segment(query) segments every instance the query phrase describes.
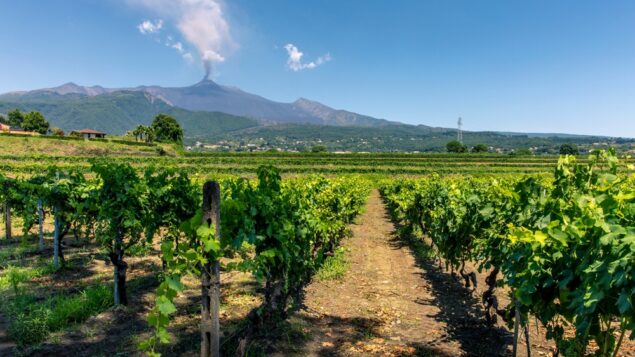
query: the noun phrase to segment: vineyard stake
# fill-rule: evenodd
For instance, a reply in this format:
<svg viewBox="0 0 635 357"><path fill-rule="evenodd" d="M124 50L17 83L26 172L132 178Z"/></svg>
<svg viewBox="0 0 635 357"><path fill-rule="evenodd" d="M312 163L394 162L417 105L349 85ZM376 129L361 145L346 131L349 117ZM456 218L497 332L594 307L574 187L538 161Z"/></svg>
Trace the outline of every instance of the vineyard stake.
<svg viewBox="0 0 635 357"><path fill-rule="evenodd" d="M11 207L9 202L8 200L5 204L5 221L6 239L10 239L12 238L11 225L11 213L10 211Z"/></svg>
<svg viewBox="0 0 635 357"><path fill-rule="evenodd" d="M63 239L60 237L61 231L61 222L59 204L55 202L54 213L54 253L53 264L55 269L57 269L61 266L59 264L60 244L60 239ZM60 178L60 174L58 171L56 174L56 181L55 186L57 186Z"/></svg>
<svg viewBox="0 0 635 357"><path fill-rule="evenodd" d="M59 269L59 247L61 224L58 211L56 208L55 212L54 225L54 251L53 264L55 269Z"/></svg>
<svg viewBox="0 0 635 357"><path fill-rule="evenodd" d="M43 202L41 198L38 198L38 212L39 232L39 250L42 251L44 250L43 226Z"/></svg>
<svg viewBox="0 0 635 357"><path fill-rule="evenodd" d="M520 313L518 307L517 302L515 302L514 305L515 310L514 329L513 351L513 357L516 357L517 355L518 346L519 328Z"/></svg>
<svg viewBox="0 0 635 357"><path fill-rule="evenodd" d="M203 267L201 280L202 284L201 329L201 357L216 357L220 356L220 328L219 324L220 286L220 262L209 260ZM203 212L202 223L214 226L216 239L220 239L220 188L218 182L214 181L207 181L203 187Z"/></svg>
<svg viewBox="0 0 635 357"><path fill-rule="evenodd" d="M530 334L529 336L529 320L528 318L525 322L524 320L525 325L524 327L524 331L526 343L527 357L531 357Z"/></svg>

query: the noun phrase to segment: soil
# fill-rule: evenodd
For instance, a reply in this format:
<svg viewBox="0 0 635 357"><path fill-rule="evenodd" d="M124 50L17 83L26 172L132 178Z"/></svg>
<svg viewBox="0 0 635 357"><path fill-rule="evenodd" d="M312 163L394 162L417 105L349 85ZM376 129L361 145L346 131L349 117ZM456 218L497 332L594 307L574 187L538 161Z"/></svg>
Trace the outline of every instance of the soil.
<svg viewBox="0 0 635 357"><path fill-rule="evenodd" d="M480 298L486 289L485 280L488 272L477 273L477 288L464 288L463 280L444 270L429 255L423 239L414 237L400 237L378 192L374 190L369 199L366 211L352 227L352 237L343 242L350 266L344 278L336 281L314 281L306 287L302 308L289 318L289 326L302 332L304 338L276 343L272 355L283 356L512 356L513 334L500 318L496 326L487 326ZM530 322L529 337L532 356L548 356L553 354L553 344L545 339L545 329ZM525 339L520 335L517 356L527 356ZM499 289L496 294L502 307L508 304L506 291ZM624 356L633 356L632 349L623 345ZM473 264L466 264L466 272L477 271Z"/></svg>

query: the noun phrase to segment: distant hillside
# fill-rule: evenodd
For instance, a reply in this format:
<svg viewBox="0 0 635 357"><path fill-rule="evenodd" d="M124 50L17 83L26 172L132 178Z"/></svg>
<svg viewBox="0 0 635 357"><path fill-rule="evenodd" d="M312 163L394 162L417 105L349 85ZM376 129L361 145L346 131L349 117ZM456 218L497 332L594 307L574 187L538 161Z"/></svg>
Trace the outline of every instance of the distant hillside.
<svg viewBox="0 0 635 357"><path fill-rule="evenodd" d="M232 149L237 149L237 143L250 144L260 148L279 148L289 150L305 150L317 145L322 145L331 151L352 151L359 152L396 151L443 152L448 141L456 139L457 134L455 129L436 128L401 124L378 127L343 127L302 124L281 124L246 129L208 137L209 142L225 141ZM510 135L491 132L464 132L464 143L469 147L479 144L485 144L489 147L506 151L521 148L534 148L537 153L557 153L558 147L563 143L574 143L588 148L595 142L607 142L609 138L586 136L564 137L531 137L517 133ZM617 144L635 143L635 139L617 139L612 141Z"/></svg>
<svg viewBox="0 0 635 357"><path fill-rule="evenodd" d="M67 83L58 87L10 93L0 96L0 100L6 97L15 98L26 97L39 97L54 94L64 95L75 94L82 95L82 98L106 95L124 91L140 92L161 100L170 106L177 107L192 111L221 112L256 119L264 123L305 123L344 126L382 126L392 123L386 120L380 119L343 110L337 110L320 103L302 98L292 103L283 103L270 100L260 96L243 91L235 87L220 85L211 80L205 79L198 83L185 87L140 86L132 88L106 88L99 86L81 86L74 83Z"/></svg>
<svg viewBox="0 0 635 357"><path fill-rule="evenodd" d="M201 112L191 111L171 106L162 100L147 93L134 91L120 91L91 96L92 95L73 93L59 94L47 91L40 91L27 94L11 94L0 96L0 113L5 113L15 108L25 111L30 111L34 110L42 112L52 124L67 131L75 129L90 128L113 134L122 134L140 124L148 125L158 113L166 113L174 116L182 124L186 136L208 135L257 126L258 122L253 119L216 112Z"/></svg>

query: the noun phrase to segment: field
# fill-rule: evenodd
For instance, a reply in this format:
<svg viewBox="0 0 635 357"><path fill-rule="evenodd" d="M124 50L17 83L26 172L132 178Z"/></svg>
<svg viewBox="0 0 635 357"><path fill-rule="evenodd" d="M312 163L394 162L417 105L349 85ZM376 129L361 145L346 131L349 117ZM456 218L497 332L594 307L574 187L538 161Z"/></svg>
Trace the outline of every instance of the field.
<svg viewBox="0 0 635 357"><path fill-rule="evenodd" d="M517 355L634 356L635 304L635 184L632 161L604 152L590 157L522 156L485 154L414 154L236 153L190 154L169 146L149 146L111 142L66 141L37 138L0 137L0 202L11 211L11 236L0 226L0 354L41 356L200 355L201 329L212 331L214 318L220 323L220 350L224 355L323 356L508 356L517 347ZM201 311L201 284L211 300ZM220 190L203 185L207 180L217 180ZM40 205L42 209L42 238L38 235ZM220 281L218 296L213 285L218 270Z"/></svg>

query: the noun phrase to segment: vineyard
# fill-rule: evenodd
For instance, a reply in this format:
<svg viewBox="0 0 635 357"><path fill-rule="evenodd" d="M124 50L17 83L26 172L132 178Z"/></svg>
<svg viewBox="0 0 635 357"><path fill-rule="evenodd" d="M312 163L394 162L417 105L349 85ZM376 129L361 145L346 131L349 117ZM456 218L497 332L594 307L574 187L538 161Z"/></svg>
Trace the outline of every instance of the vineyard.
<svg viewBox="0 0 635 357"><path fill-rule="evenodd" d="M585 158L494 155L227 153L195 155L145 150L133 153L123 150L106 158L86 153L10 155L0 156L0 196L4 223L0 232L0 355L116 354L179 355L310 355L502 355L623 356L634 354L635 324L635 183L631 159L620 159L611 151L600 151ZM432 334L418 295L433 294L436 288L457 299L450 304L470 306L470 317L452 316L431 326L448 332L443 346L424 339ZM458 347L448 342L458 329L475 329L475 336ZM479 335L494 336L486 350L478 344Z"/></svg>

